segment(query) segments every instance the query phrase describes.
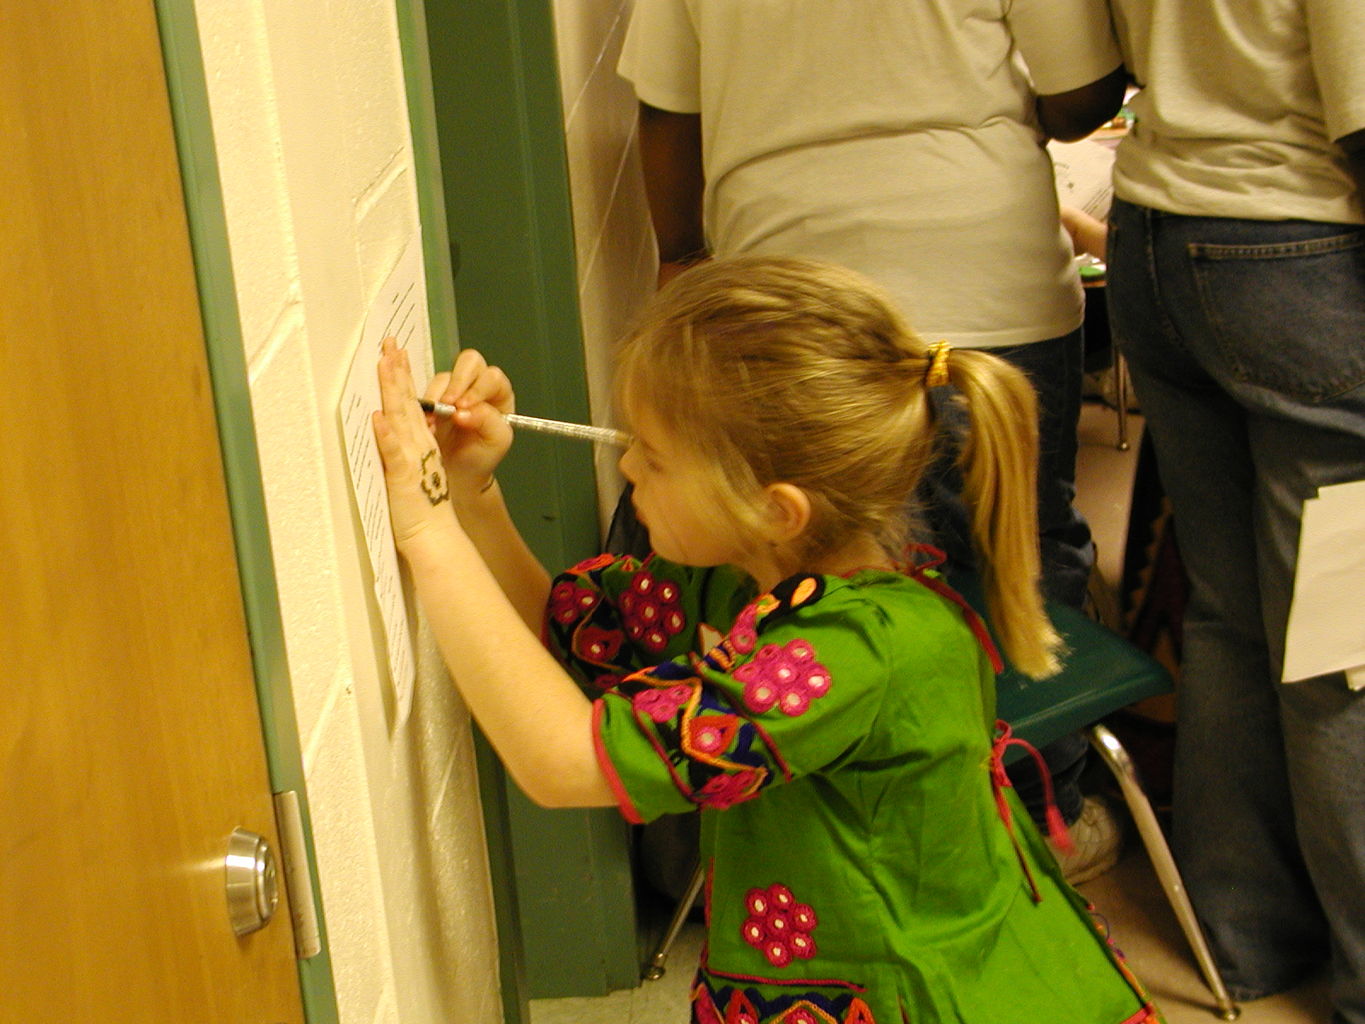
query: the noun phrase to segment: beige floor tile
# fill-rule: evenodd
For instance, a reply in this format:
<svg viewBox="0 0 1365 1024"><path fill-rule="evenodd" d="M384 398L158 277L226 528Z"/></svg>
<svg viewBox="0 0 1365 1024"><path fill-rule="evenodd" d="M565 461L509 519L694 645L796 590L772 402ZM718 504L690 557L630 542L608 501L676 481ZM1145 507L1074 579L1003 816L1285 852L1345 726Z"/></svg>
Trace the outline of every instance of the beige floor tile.
<svg viewBox="0 0 1365 1024"><path fill-rule="evenodd" d="M1196 968L1196 963L1139 842L1130 838L1128 848L1116 868L1079 888L1109 925L1111 940L1121 951L1170 1024L1212 1024L1218 1020L1213 999ZM1331 1015L1324 978L1318 978L1290 992L1243 1004L1239 1024L1328 1024Z"/></svg>
<svg viewBox="0 0 1365 1024"><path fill-rule="evenodd" d="M1096 545L1097 563L1101 576L1116 588L1121 577L1137 452L1142 436L1143 422L1140 415L1130 414L1128 421L1129 450L1120 452L1116 446L1115 412L1099 403L1088 402L1083 406L1078 431L1079 448L1077 457L1075 506L1088 520Z"/></svg>

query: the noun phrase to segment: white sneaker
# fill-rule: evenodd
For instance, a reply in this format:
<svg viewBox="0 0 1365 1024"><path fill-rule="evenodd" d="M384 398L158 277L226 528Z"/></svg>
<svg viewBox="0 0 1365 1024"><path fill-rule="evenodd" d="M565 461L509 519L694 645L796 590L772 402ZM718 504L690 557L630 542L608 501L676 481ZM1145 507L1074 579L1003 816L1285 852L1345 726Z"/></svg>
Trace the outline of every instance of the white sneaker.
<svg viewBox="0 0 1365 1024"><path fill-rule="evenodd" d="M1068 828L1074 847L1073 852L1064 854L1054 851L1066 881L1073 886L1079 885L1104 873L1116 864L1122 845L1122 826L1102 797L1088 796L1084 798L1081 815Z"/></svg>

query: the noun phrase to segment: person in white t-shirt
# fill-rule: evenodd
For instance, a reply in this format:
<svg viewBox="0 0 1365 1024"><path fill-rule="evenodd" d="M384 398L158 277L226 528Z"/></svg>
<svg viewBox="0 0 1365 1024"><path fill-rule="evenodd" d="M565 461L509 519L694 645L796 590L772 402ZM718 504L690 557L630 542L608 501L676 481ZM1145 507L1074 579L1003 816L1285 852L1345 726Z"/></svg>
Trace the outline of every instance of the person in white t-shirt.
<svg viewBox="0 0 1365 1024"><path fill-rule="evenodd" d="M1184 626L1174 779L1173 844L1186 884L1232 995L1247 1000L1287 988L1331 961L1333 1024L1365 1024L1365 691L1351 690L1340 672L1294 683L1280 683L1304 502L1322 487L1365 478L1365 10L1358 0L1110 0L1125 59L1140 89L1131 104L1136 123L1118 148L1108 244L1107 302L1114 336L1124 352L1153 443L1191 588ZM1359 607L1363 579L1342 593Z"/></svg>
<svg viewBox="0 0 1365 1024"><path fill-rule="evenodd" d="M1108 14L1083 0L941 0L818 3L811 0L636 0L619 67L640 100L640 143L647 195L659 249L661 284L696 260L745 253L801 256L840 264L861 272L886 288L918 332L956 347L987 348L1025 369L1040 392L1039 514L1045 592L1077 607L1085 601L1094 554L1089 527L1072 505L1083 352L1083 297L1068 238L1061 227L1047 137L1081 138L1118 110L1126 83ZM1084 850L1067 865L1068 877L1080 881L1112 865L1118 849L1118 827L1102 802L1083 798L1077 783L1087 747L1079 732L1046 749L1061 812ZM955 488L944 479L929 500L929 520L954 561L970 561L970 545ZM1035 820L1044 819L1043 785L1028 758L1013 776Z"/></svg>

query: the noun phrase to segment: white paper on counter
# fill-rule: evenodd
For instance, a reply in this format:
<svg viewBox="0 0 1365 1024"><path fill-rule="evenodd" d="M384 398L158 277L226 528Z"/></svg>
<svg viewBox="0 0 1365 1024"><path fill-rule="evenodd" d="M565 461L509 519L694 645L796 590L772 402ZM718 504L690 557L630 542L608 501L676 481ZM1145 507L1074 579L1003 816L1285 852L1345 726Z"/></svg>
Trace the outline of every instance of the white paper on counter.
<svg viewBox="0 0 1365 1024"><path fill-rule="evenodd" d="M1322 487L1317 496L1304 502L1294 594L1287 625L1283 680L1290 683L1334 671L1345 671L1352 688L1365 688L1365 480Z"/></svg>
<svg viewBox="0 0 1365 1024"><path fill-rule="evenodd" d="M420 239L413 237L371 305L344 386L338 413L349 465L351 482L372 570L374 595L385 634L389 674L393 689L394 729L403 726L409 714L415 680L415 661L409 618L391 526L381 461L373 435L372 413L382 407L377 372L383 339L393 336L408 351L418 394L432 374L432 352Z"/></svg>
<svg viewBox="0 0 1365 1024"><path fill-rule="evenodd" d="M1084 139L1077 142L1067 143L1051 139L1046 145L1053 162L1055 184L1060 204L1080 209L1101 222L1107 219L1113 196L1112 172L1115 156L1113 148L1091 139Z"/></svg>

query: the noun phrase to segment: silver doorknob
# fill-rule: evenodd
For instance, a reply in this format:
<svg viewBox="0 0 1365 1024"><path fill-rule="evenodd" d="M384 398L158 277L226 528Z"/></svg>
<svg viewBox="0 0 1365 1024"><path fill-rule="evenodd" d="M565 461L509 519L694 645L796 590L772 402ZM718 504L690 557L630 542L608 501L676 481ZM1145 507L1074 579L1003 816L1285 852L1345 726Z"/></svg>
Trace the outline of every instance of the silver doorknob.
<svg viewBox="0 0 1365 1024"><path fill-rule="evenodd" d="M233 930L239 936L248 934L265 926L272 918L278 902L278 883L276 861L268 842L260 835L237 827L229 837L226 864L228 913Z"/></svg>

